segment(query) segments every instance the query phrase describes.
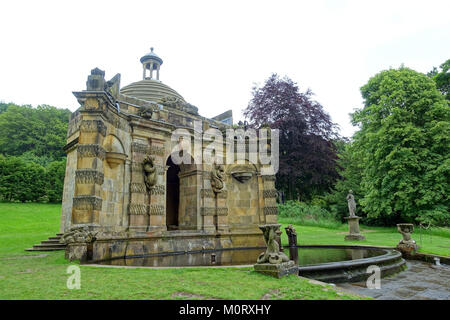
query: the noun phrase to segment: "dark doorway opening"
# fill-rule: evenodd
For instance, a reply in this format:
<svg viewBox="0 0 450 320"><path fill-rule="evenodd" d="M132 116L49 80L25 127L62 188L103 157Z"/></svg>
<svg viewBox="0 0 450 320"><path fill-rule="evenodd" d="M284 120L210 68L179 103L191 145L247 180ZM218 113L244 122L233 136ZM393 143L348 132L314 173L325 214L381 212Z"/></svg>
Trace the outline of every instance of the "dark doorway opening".
<svg viewBox="0 0 450 320"><path fill-rule="evenodd" d="M178 213L179 207L180 185L180 180L178 176L180 170L179 166L173 163L173 162L170 156L166 164L169 167L167 171L166 178L166 220L167 230L178 230Z"/></svg>

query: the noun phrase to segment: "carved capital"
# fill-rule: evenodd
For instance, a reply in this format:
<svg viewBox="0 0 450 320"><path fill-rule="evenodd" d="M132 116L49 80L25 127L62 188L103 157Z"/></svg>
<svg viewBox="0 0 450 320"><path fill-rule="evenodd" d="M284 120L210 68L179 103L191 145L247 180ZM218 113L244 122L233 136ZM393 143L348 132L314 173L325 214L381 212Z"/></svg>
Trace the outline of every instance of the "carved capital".
<svg viewBox="0 0 450 320"><path fill-rule="evenodd" d="M73 208L79 210L101 210L102 206L102 200L100 197L88 195L83 195L79 196L75 196L73 199Z"/></svg>
<svg viewBox="0 0 450 320"><path fill-rule="evenodd" d="M106 159L105 158L105 154L106 154L105 150L102 146L95 144L87 144L83 145L78 145L77 148L77 153L78 157L97 157L102 160Z"/></svg>
<svg viewBox="0 0 450 320"><path fill-rule="evenodd" d="M99 133L104 136L106 136L106 127L102 120L82 120L80 124L80 131L85 132L95 132Z"/></svg>
<svg viewBox="0 0 450 320"><path fill-rule="evenodd" d="M97 184L102 185L104 181L104 174L96 170L90 169L79 169L75 171L75 181L76 183L85 184Z"/></svg>
<svg viewBox="0 0 450 320"><path fill-rule="evenodd" d="M146 215L148 212L148 206L144 204L138 204L130 203L128 209L128 213L131 215Z"/></svg>
<svg viewBox="0 0 450 320"><path fill-rule="evenodd" d="M264 214L267 215L277 215L278 213L278 207L274 206L270 207L264 207Z"/></svg>

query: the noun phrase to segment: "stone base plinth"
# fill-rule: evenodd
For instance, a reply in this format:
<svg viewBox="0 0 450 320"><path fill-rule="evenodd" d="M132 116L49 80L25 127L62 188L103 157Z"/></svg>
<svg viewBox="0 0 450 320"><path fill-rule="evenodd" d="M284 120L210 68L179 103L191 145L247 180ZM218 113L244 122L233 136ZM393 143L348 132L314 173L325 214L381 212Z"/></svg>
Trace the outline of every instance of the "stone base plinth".
<svg viewBox="0 0 450 320"><path fill-rule="evenodd" d="M360 234L359 221L362 217L355 216L353 217L345 217L346 220L348 220L349 230L349 234L345 236L345 240L354 240L358 241L361 240L365 240L365 236L364 236Z"/></svg>
<svg viewBox="0 0 450 320"><path fill-rule="evenodd" d="M295 265L294 261L287 261L289 262L285 262L278 264L272 264L268 263L256 264L254 265L254 269L255 271L260 273L278 278L292 274L294 274L298 275L298 266Z"/></svg>
<svg viewBox="0 0 450 320"><path fill-rule="evenodd" d="M419 248L419 247L415 242L413 243L399 243L396 248L403 254L406 254L406 256L413 255Z"/></svg>
<svg viewBox="0 0 450 320"><path fill-rule="evenodd" d="M87 262L89 259L88 249L89 245L84 243L81 244L77 243L67 244L65 251L65 258L70 261L77 260L81 262Z"/></svg>
<svg viewBox="0 0 450 320"><path fill-rule="evenodd" d="M105 233L98 234L95 241L90 244L81 245L71 244L66 247L66 259L87 261L91 262L126 257L162 253L186 252L202 250L226 249L230 248L263 247L265 244L260 232L255 231L206 233L202 231L191 231L180 230L176 231L157 231L153 232Z"/></svg>
<svg viewBox="0 0 450 320"><path fill-rule="evenodd" d="M364 236L360 234L349 234L345 236L345 240L356 241L364 240L366 239L365 236Z"/></svg>

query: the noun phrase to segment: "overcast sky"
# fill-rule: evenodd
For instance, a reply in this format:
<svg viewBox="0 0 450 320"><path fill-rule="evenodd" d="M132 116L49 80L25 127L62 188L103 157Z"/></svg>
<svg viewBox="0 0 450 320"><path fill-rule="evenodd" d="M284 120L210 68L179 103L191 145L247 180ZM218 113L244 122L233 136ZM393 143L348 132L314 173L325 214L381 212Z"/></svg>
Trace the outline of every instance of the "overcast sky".
<svg viewBox="0 0 450 320"><path fill-rule="evenodd" d="M113 1L17 1L0 0L0 101L34 105L47 104L77 110L78 104L71 92L85 89L85 83L90 70L96 67L105 70L107 80L121 72L121 87L142 79L142 69L139 59L152 48L164 60L159 79L177 91L189 102L197 106L202 115L212 117L228 109L233 109L235 123L242 118L242 112L251 97L251 89L254 83L262 84L272 73L289 76L304 90L310 88L315 94L315 98L341 127L341 135L350 136L355 130L350 123L348 114L362 105L359 89L375 74L390 67L398 68L403 62L408 67L425 73L450 58L450 1L351 0L305 1L243 1Z"/></svg>

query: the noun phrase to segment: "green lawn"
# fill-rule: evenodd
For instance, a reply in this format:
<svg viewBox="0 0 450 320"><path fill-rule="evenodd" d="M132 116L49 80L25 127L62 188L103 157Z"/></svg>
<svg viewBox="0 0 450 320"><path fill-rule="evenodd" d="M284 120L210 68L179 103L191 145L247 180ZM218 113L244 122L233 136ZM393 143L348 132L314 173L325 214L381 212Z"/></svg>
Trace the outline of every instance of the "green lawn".
<svg viewBox="0 0 450 320"><path fill-rule="evenodd" d="M293 224L297 232L298 245L321 244L350 244L367 245L395 247L402 238L395 227L390 228L380 227L360 226L361 233L366 237L366 241L348 241L344 240L345 234L348 233L348 225L343 225L336 229L325 228L309 226L301 226ZM420 247L419 252L435 254L445 256L450 256L450 228L443 228L439 230L434 230L435 234L431 235L426 231L422 231L422 241L420 241L420 235L418 230L416 229L412 236ZM284 231L284 227L290 223L289 220L280 218L278 222L282 224L282 244L288 244L287 236Z"/></svg>
<svg viewBox="0 0 450 320"><path fill-rule="evenodd" d="M39 204L22 204L0 203L0 299L206 299L210 298L221 299L259 299L263 298L276 299L361 299L360 297L337 291L328 285L324 286L312 283L308 280L294 276L281 279L276 279L256 273L250 268L184 268L162 269L140 268L131 269L125 268L100 268L89 266L81 266L81 290L67 290L66 283L69 275L65 273L68 266L72 264L64 259L64 252L25 252L24 250L58 232L61 205Z"/></svg>

